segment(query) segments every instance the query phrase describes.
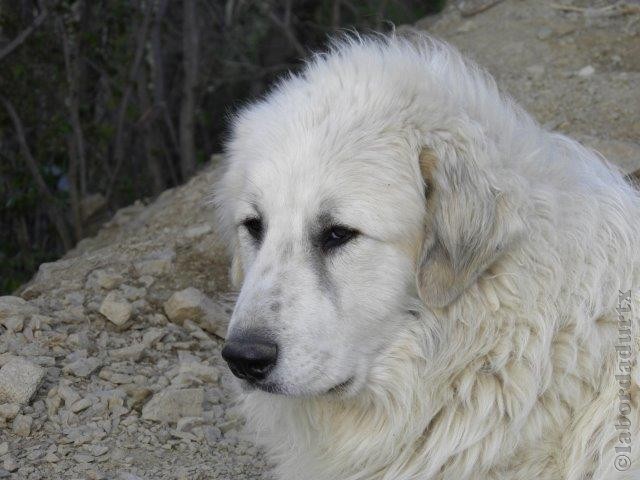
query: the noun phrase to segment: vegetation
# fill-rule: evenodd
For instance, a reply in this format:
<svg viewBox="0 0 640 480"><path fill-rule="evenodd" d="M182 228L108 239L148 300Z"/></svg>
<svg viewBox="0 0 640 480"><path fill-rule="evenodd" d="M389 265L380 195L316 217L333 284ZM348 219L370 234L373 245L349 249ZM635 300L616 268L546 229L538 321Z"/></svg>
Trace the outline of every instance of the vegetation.
<svg viewBox="0 0 640 480"><path fill-rule="evenodd" d="M227 112L260 93L282 72L297 67L310 51L321 47L328 34L344 28L387 30L394 24L410 22L442 8L444 1L394 0L282 0L19 0L4 3L0 13L0 253L0 294L10 292L30 277L40 263L58 257L83 237L94 232L100 220L121 206L139 198L150 197L189 178L211 153L221 150Z"/></svg>

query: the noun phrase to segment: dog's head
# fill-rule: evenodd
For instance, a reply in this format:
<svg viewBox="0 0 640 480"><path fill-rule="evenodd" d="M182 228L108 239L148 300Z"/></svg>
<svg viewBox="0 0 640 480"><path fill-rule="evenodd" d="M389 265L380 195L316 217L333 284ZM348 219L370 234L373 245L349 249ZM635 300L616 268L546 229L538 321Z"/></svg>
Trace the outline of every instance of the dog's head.
<svg viewBox="0 0 640 480"><path fill-rule="evenodd" d="M425 72L415 69L416 58L405 58L407 71L393 71L403 56L420 55L408 46L396 46L395 56L389 56L389 46L366 42L344 48L308 67L305 75L288 79L263 101L244 110L237 118L228 148L228 160L216 192L220 224L232 254L232 278L240 290L223 354L234 374L255 388L290 395L351 394L365 386L370 369L408 323L420 321L420 307L443 308L457 299L512 242L520 228L506 204L499 182L488 173L492 153L482 133L443 102L428 103L434 87L419 76ZM452 127L442 132L429 124L439 121Z"/></svg>

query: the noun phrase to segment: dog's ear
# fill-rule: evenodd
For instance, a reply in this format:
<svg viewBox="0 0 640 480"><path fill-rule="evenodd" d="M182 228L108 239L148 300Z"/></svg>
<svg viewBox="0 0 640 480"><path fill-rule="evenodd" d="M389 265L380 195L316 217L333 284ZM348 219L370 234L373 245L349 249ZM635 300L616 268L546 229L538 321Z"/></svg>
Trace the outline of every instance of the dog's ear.
<svg viewBox="0 0 640 480"><path fill-rule="evenodd" d="M510 207L505 194L478 164L473 154L467 150L446 145L438 148L423 148L419 156L420 170L425 183L426 208L425 236L418 262L417 275L418 292L425 303L432 307L444 307L459 297L518 237L523 228L522 222Z"/></svg>

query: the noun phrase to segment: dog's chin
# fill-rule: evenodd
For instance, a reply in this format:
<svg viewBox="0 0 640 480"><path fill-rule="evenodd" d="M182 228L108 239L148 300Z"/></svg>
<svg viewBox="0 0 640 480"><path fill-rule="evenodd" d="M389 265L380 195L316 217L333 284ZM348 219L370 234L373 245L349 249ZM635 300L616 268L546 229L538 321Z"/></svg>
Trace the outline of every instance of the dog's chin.
<svg viewBox="0 0 640 480"><path fill-rule="evenodd" d="M351 376L346 380L330 387L321 389L296 386L266 381L254 383L244 380L240 380L241 385L243 392L248 393L255 391L261 391L272 394L290 397L310 397L329 396L341 398L345 398L350 397L356 394L358 390L355 377Z"/></svg>

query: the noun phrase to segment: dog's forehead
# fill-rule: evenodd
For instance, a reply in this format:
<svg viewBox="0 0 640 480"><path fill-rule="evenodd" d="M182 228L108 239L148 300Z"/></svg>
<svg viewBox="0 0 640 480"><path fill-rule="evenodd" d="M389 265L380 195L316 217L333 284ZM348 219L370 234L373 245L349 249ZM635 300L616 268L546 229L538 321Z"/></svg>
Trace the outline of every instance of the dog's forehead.
<svg viewBox="0 0 640 480"><path fill-rule="evenodd" d="M369 232L374 235L387 238L394 235L390 230L401 233L399 226L420 224L419 215L422 210L420 185L414 177L415 173L400 162L393 163L388 157L383 161L362 154L359 158L333 156L329 158L313 152L284 154L280 151L278 155L256 158L245 164L244 196L247 200L247 208L256 208L271 225L280 224L283 231L302 233L312 225L325 222L329 218L338 223Z"/></svg>

